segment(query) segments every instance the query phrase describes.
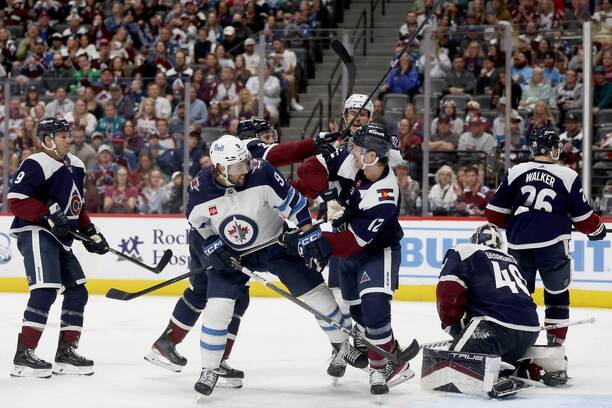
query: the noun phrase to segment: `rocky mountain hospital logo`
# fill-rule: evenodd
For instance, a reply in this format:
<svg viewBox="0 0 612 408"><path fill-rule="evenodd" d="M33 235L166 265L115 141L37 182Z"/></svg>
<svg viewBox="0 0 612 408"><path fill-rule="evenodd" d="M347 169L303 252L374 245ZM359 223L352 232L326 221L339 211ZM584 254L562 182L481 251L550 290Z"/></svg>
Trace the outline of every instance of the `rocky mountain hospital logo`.
<svg viewBox="0 0 612 408"><path fill-rule="evenodd" d="M134 235L136 236L131 236L126 239L121 238L121 242L119 245L120 251L124 254L132 257L141 261L143 260L138 248L138 247L145 242L140 240L138 235ZM117 261L124 261L124 259L119 257Z"/></svg>

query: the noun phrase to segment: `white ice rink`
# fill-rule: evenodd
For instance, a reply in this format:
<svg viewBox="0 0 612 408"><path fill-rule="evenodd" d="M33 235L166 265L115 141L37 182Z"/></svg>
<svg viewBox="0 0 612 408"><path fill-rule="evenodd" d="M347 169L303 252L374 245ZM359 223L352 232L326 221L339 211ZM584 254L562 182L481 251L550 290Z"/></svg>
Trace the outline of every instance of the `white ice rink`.
<svg viewBox="0 0 612 408"><path fill-rule="evenodd" d="M254 298L244 318L231 360L232 365L246 371L245 385L241 390L216 389L210 397L198 397L192 388L199 375L199 326L179 345L179 350L190 359L187 368L179 374L169 372L145 362L143 356L166 325L176 299L171 297L147 297L126 302L113 301L100 296L91 296L86 311L85 328L79 352L95 361L96 373L90 377L54 377L50 379L17 379L9 377L21 316L27 300L26 294L0 294L0 408L95 407L167 407L172 408L195 407L284 407L351 408L375 406L370 396L366 373L349 368L338 386L334 387L325 372L330 349L325 336L307 313L285 300ZM596 317L598 323L571 328L567 343L569 374L573 379L573 386L561 389L532 389L509 401L492 401L452 394L427 392L419 389L420 357L412 361L417 377L392 389L382 406L389 407L519 407L555 408L570 407L612 407L612 310L574 309L571 317L575 319ZM423 342L443 339L434 305L429 303L393 302L394 329L397 337L404 345L414 337ZM61 298L57 299L38 350L39 357L52 361L58 334L58 317Z"/></svg>

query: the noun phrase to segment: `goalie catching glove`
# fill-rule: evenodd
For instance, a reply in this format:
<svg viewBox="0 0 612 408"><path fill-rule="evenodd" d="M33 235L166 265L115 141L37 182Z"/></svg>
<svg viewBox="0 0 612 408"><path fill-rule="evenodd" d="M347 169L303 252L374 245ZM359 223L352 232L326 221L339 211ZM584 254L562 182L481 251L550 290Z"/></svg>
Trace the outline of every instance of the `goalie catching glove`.
<svg viewBox="0 0 612 408"><path fill-rule="evenodd" d="M103 255L109 251L109 246L105 238L97 229L94 224L91 224L82 232L90 238L90 241L83 241L83 245L88 252Z"/></svg>
<svg viewBox="0 0 612 408"><path fill-rule="evenodd" d="M331 246L327 240L322 235L321 231L317 226L305 232L298 229L283 233L279 238L279 243L304 259L305 265L309 268L314 269L321 272L327 264L331 254Z"/></svg>

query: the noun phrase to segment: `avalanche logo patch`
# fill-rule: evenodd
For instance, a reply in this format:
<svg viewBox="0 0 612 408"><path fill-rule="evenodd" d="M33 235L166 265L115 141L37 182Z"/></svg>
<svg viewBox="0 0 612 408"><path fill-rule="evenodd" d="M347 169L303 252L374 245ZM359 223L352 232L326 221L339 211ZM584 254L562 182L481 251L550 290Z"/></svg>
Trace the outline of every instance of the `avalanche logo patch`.
<svg viewBox="0 0 612 408"><path fill-rule="evenodd" d="M361 279L360 284L363 284L370 281L371 280L369 276L366 271L364 271Z"/></svg>
<svg viewBox="0 0 612 408"><path fill-rule="evenodd" d="M242 215L232 215L222 221L219 227L220 234L225 242L235 249L243 249L253 244L257 238L258 232L257 224L251 219Z"/></svg>
<svg viewBox="0 0 612 408"><path fill-rule="evenodd" d="M385 188L381 189L377 189L378 199L380 201L394 201L393 190L394 189L388 188Z"/></svg>
<svg viewBox="0 0 612 408"><path fill-rule="evenodd" d="M68 205L68 213L66 214L68 219L77 219L80 213L83 204L83 200L74 182L72 188L70 195L70 199Z"/></svg>

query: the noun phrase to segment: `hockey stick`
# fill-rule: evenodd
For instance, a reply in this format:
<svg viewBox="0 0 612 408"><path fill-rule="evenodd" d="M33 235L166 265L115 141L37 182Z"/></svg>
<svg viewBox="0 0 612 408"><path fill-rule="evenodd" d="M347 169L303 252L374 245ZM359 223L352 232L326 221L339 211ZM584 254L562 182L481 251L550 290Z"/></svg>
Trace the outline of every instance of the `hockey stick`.
<svg viewBox="0 0 612 408"><path fill-rule="evenodd" d="M595 323L595 319L593 316L592 318L580 320L572 321L565 323L560 323L552 325L544 326L540 326L539 331L549 330L554 329L579 325ZM446 346L451 344L453 340L444 340L440 341L427 343L420 344L420 348L434 348Z"/></svg>
<svg viewBox="0 0 612 408"><path fill-rule="evenodd" d="M235 267L251 278L254 279L273 291L314 315L317 319L325 321L340 331L344 332L354 339L362 342L368 349L372 350L393 362L396 365L410 360L418 354L420 348L416 339L406 348L396 353L390 353L383 349L372 343L364 336L356 334L346 328L332 319L323 314L303 301L280 288L258 274L241 265L238 261L234 259Z"/></svg>
<svg viewBox="0 0 612 408"><path fill-rule="evenodd" d="M348 74L348 78L347 97L351 95L354 85L356 77L356 73L357 69L353 58L348 52L342 43L342 42L335 38L331 43L331 48L340 59L344 65L347 70ZM342 111L341 118L343 115L343 109ZM338 124L341 125L341 120Z"/></svg>
<svg viewBox="0 0 612 408"><path fill-rule="evenodd" d="M397 56L379 82L372 91L349 123L343 131L343 140L348 136L349 129L351 128L366 106L371 100L378 89L383 84L387 77L399 62L400 59L406 52L416 38L420 33L436 10L439 7L443 0L438 0L428 13L425 18L409 38L406 44Z"/></svg>
<svg viewBox="0 0 612 408"><path fill-rule="evenodd" d="M108 251L118 256L154 273L157 274L161 273L163 269L167 266L171 259L173 254L170 249L166 249L163 254L158 264L152 267L135 258L129 256L107 245ZM73 236L78 239L85 242L94 243L94 241L89 237L85 235L75 231L69 231Z"/></svg>

